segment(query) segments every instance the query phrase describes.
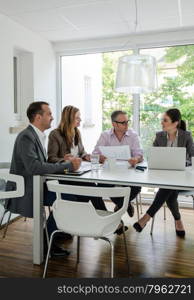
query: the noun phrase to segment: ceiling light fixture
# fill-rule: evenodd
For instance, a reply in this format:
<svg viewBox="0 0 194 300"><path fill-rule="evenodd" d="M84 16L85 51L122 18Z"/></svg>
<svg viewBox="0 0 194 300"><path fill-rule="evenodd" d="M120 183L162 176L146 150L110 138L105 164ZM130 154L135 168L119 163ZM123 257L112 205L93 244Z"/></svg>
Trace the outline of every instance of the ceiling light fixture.
<svg viewBox="0 0 194 300"><path fill-rule="evenodd" d="M157 75L156 60L154 57L147 55L142 55L138 54L138 50L135 48L133 55L127 55L120 57L117 71L116 75L115 90L119 92L126 93L136 94L147 93L153 92L157 87ZM137 10L137 0L135 0L135 31L136 33L138 23Z"/></svg>

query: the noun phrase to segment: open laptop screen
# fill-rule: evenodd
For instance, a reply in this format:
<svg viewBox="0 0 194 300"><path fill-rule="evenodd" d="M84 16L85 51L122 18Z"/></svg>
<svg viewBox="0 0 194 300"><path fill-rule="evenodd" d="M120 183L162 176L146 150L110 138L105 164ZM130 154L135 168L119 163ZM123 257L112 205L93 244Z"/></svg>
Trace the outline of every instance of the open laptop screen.
<svg viewBox="0 0 194 300"><path fill-rule="evenodd" d="M151 147L148 156L148 168L153 169L157 169L176 170L185 170L186 162L186 148L184 147Z"/></svg>

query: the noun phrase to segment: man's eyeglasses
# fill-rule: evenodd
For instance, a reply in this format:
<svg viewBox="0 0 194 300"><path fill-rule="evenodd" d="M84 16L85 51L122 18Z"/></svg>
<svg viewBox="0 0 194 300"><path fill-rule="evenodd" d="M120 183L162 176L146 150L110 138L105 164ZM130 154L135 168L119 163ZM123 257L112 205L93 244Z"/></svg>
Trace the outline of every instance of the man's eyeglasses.
<svg viewBox="0 0 194 300"><path fill-rule="evenodd" d="M114 122L118 124L127 125L129 121L129 120L125 121L121 121L123 122L115 121Z"/></svg>

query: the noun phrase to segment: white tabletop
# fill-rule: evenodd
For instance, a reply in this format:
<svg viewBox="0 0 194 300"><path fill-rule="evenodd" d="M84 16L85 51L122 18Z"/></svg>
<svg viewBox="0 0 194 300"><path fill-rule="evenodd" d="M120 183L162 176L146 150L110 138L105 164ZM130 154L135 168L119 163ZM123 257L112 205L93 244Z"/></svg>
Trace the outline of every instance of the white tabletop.
<svg viewBox="0 0 194 300"><path fill-rule="evenodd" d="M159 170L146 170L143 172L137 171L133 168L128 169L126 168L119 168L115 170L110 171L107 169L100 169L102 170L88 172L80 176L60 175L49 175L49 174L44 177L49 178L58 178L66 180L93 182L105 183L126 185L143 186L156 187L160 187L172 189L185 190L194 190L194 171L191 167L187 167L185 171Z"/></svg>

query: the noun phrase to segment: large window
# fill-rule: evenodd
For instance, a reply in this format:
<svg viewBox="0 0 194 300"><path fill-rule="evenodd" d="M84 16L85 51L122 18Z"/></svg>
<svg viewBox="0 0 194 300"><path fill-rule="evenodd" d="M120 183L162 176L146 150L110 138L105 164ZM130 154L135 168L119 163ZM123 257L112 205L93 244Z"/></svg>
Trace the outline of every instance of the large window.
<svg viewBox="0 0 194 300"><path fill-rule="evenodd" d="M118 93L114 89L117 65L119 57L132 53L132 51L122 51L94 54L67 56L62 57L62 106L72 103L73 104L81 107L83 114L87 114L87 110L91 116L84 115L84 120L92 124L91 118L95 109L94 103L100 103L102 112L102 129L111 128L110 117L111 112L116 109L122 109L127 111L130 117L132 114L132 96ZM158 71L158 90L154 93L145 95L141 95L140 104L140 114L141 136L145 148L150 144L156 131L160 129L160 119L162 112L171 107L176 107L180 109L189 129L194 134L194 45L188 45L186 46L181 46L161 48L145 49L140 50L140 54L152 55L156 58Z"/></svg>
<svg viewBox="0 0 194 300"><path fill-rule="evenodd" d="M181 110L183 120L186 120L188 131L189 129L194 137L194 45L190 45L186 46L181 46L161 48L147 49L140 50L141 54L151 55L155 57L157 62L158 89L155 93L140 96L140 136L142 145L144 149L144 155L146 158L150 146L152 146L156 131L161 131L161 117L163 112L170 108L175 107ZM192 206L192 197L183 197L180 199L183 206ZM152 189L144 189L146 197L150 193L153 197L153 193Z"/></svg>
<svg viewBox="0 0 194 300"><path fill-rule="evenodd" d="M194 45L190 45L186 46L180 46L164 48L146 49L140 51L141 54L146 54L154 56L157 60L158 72L158 90L151 94L141 95L140 122L140 132L143 148L144 146L145 153L152 144L156 131L161 130L160 122L162 113L169 108L174 107L180 109L183 118L187 124L188 130L190 130L194 136Z"/></svg>
<svg viewBox="0 0 194 300"><path fill-rule="evenodd" d="M117 66L119 57L132 54L132 51L128 50L130 51L122 51L103 53L102 56L103 65L102 74L103 90L102 97L103 95L102 104L102 109L103 115L102 124L103 130L107 129L111 127L111 122L110 117L111 113L115 110L123 110L127 112L130 120L131 122L129 126L131 126L132 122L132 96L130 95L123 94L116 92L114 88L115 86L115 82Z"/></svg>
<svg viewBox="0 0 194 300"><path fill-rule="evenodd" d="M132 51L119 51L115 52L68 56L63 56L61 60L62 80L62 108L66 105L71 104L78 106L81 110L83 118L83 125L87 126L94 125L95 116L97 112L95 103L99 103L102 116L102 119L98 118L98 122L101 122L102 130L110 128L111 124L110 118L111 112L117 109L122 109L128 112L130 118L131 117L132 111L132 97L128 95L117 93L114 88L118 60L120 56L130 54L132 54Z"/></svg>
<svg viewBox="0 0 194 300"><path fill-rule="evenodd" d="M86 151L91 152L95 146L96 140L101 132L102 128L102 54L87 54L85 55L63 56L61 59L61 63L62 79L61 83L62 91L62 108L67 105L72 105L77 107L80 109L82 121L81 124L81 131L82 137Z"/></svg>
<svg viewBox="0 0 194 300"><path fill-rule="evenodd" d="M26 115L26 109L31 102L33 101L34 97L34 93L33 70L33 53L29 52L19 49L15 48L17 49L14 49L13 58L13 108L16 126L15 128L19 128L18 130L21 130L18 126L23 126L27 120Z"/></svg>

